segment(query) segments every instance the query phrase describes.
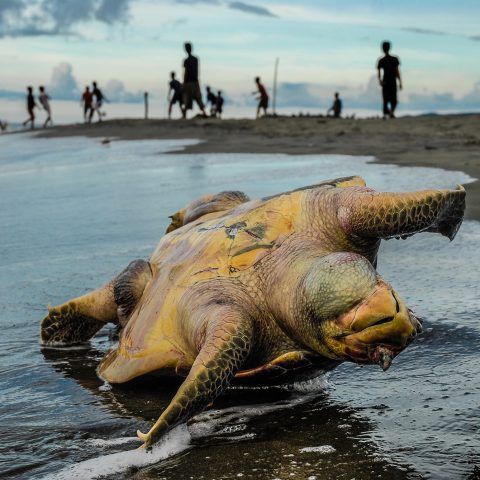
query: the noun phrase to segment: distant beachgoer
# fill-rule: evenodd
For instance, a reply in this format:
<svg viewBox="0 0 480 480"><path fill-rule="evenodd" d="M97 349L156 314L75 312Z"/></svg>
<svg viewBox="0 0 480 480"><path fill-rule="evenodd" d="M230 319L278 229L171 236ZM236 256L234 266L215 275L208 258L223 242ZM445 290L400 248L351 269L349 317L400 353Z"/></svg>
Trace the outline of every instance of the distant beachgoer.
<svg viewBox="0 0 480 480"><path fill-rule="evenodd" d="M171 119L172 108L174 104L178 102L181 111L183 116L183 108L182 110L183 102L183 95L182 84L175 78L176 74L172 70L171 75L171 80L169 83L169 93L168 91L169 103L168 118ZM171 92L174 94L170 97Z"/></svg>
<svg viewBox="0 0 480 480"><path fill-rule="evenodd" d="M333 116L338 119L341 115L342 107L342 102L340 98L339 97L339 93L335 91L334 97L334 101L332 105L328 111L327 110L327 115L331 112L333 112Z"/></svg>
<svg viewBox="0 0 480 480"><path fill-rule="evenodd" d="M217 109L217 97L211 90L210 86L207 86L206 88L207 96L206 94L207 100L207 106L210 102L210 114L212 117L216 117Z"/></svg>
<svg viewBox="0 0 480 480"><path fill-rule="evenodd" d="M205 107L203 103L199 81L199 60L191 53L193 48L191 43L186 42L184 48L188 55L184 62L183 104L183 117L186 118L187 110L191 110L193 107L193 101L194 99L201 110L204 116L206 116Z"/></svg>
<svg viewBox="0 0 480 480"><path fill-rule="evenodd" d="M34 108L38 106L35 101L33 94L33 89L30 85L28 88L27 86L27 91L28 91L26 100L27 106L27 111L29 115L29 118L23 122L24 127L25 126L29 123L31 123L30 129L34 129L34 123L35 119Z"/></svg>
<svg viewBox="0 0 480 480"><path fill-rule="evenodd" d="M6 130L8 126L8 122L1 119L0 120L0 129L1 131L5 131Z"/></svg>
<svg viewBox="0 0 480 480"><path fill-rule="evenodd" d="M382 48L385 55L379 59L377 66L379 83L382 87L383 105L383 112L384 118L395 118L395 110L398 103L397 98L397 79L399 89L402 90L402 84L399 67L400 63L398 57L392 56L389 53L391 46L390 42L386 41L382 43Z"/></svg>
<svg viewBox="0 0 480 480"><path fill-rule="evenodd" d="M43 108L46 112L47 113L47 117L43 125L43 128L47 128L46 127L49 122L53 125L53 123L51 117L51 110L49 101L51 98L46 92L44 86L40 86L39 89L40 94L39 95L39 101Z"/></svg>
<svg viewBox="0 0 480 480"><path fill-rule="evenodd" d="M263 109L264 111L264 116L267 116L267 112L269 100L269 97L265 87L260 81L260 77L256 77L255 82L257 86L258 91L252 92L252 94L260 94L257 98L259 101L257 108L256 118L260 118L260 110Z"/></svg>
<svg viewBox="0 0 480 480"><path fill-rule="evenodd" d="M84 118L84 123L90 123L93 112L92 113L93 107L93 96L90 90L89 86L86 86L82 96L81 104L83 104Z"/></svg>
<svg viewBox="0 0 480 480"><path fill-rule="evenodd" d="M222 95L222 91L218 91L217 95L217 99L216 110L217 116L221 118L223 111L224 99Z"/></svg>
<svg viewBox="0 0 480 480"><path fill-rule="evenodd" d="M106 113L101 111L102 106L104 101L108 103L108 99L106 97L98 87L96 82L94 80L93 86L92 96L95 97L95 102L94 102L90 112L90 116L89 120L91 121L95 112L97 112L98 117L98 121L101 122L102 120L102 116L106 116Z"/></svg>

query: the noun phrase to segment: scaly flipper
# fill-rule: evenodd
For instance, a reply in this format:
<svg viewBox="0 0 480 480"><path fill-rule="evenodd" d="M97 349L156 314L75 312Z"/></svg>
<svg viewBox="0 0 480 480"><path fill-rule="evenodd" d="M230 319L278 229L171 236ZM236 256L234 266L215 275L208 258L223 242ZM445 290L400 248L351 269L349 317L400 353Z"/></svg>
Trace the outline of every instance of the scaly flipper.
<svg viewBox="0 0 480 480"><path fill-rule="evenodd" d="M85 342L92 337L108 322L119 322L124 323L126 316L130 314L142 294L146 284L152 275L149 264L143 260L137 260L130 263L128 267L112 280L102 287L94 291L55 307L49 307L49 313L43 320L41 326L41 337L42 343L50 345L68 345Z"/></svg>
<svg viewBox="0 0 480 480"><path fill-rule="evenodd" d="M148 448L170 429L202 410L218 396L228 385L235 374L242 366L250 352L252 333L252 322L237 308L230 305L220 305L216 307L209 304L208 322L203 345L187 377L168 406L154 425L147 434L137 432L138 437L144 442L143 448Z"/></svg>
<svg viewBox="0 0 480 480"><path fill-rule="evenodd" d="M379 238L406 237L424 231L439 233L453 240L462 221L465 208L465 190L461 185L454 190L429 190L407 193L381 193L365 189L347 189L339 194L338 218L341 224L347 232L365 238Z"/></svg>

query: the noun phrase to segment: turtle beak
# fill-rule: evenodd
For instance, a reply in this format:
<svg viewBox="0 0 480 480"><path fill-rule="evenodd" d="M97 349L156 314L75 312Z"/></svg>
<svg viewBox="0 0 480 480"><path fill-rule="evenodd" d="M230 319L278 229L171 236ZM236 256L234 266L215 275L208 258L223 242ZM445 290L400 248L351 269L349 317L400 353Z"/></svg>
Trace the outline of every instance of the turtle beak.
<svg viewBox="0 0 480 480"><path fill-rule="evenodd" d="M384 371L389 368L394 357L404 349L422 330L421 323L406 306L401 299L386 282L380 280L375 289L362 303L339 319L343 331L352 332L343 336L342 340L346 347L346 354L354 361L361 363L374 363L380 365Z"/></svg>

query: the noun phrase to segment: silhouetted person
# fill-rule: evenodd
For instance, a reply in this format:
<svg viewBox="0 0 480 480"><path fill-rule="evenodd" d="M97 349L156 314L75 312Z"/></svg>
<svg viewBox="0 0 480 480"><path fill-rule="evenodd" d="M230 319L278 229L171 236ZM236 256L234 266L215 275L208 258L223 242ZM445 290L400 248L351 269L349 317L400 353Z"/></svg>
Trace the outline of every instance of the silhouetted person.
<svg viewBox="0 0 480 480"><path fill-rule="evenodd" d="M395 118L395 110L398 102L397 99L397 79L400 90L402 89L402 84L399 67L400 63L398 57L392 56L389 53L391 46L390 42L385 41L382 45L382 49L385 54L378 62L377 66L379 83L382 87L383 103L383 109L384 119L388 116L391 118Z"/></svg>
<svg viewBox="0 0 480 480"><path fill-rule="evenodd" d="M91 119L93 115L93 96L90 90L89 86L86 86L82 96L81 104L83 105L84 119L84 123L90 123Z"/></svg>
<svg viewBox="0 0 480 480"><path fill-rule="evenodd" d="M28 88L27 86L27 96L26 101L27 111L29 115L29 118L23 122L24 127L25 126L29 123L31 123L30 128L34 130L34 123L35 119L34 108L38 106L35 101L33 94L33 89L30 85Z"/></svg>
<svg viewBox="0 0 480 480"><path fill-rule="evenodd" d="M208 86L206 87L207 97L207 106L210 102L210 115L215 118L217 111L217 96L212 92L210 87Z"/></svg>
<svg viewBox="0 0 480 480"><path fill-rule="evenodd" d="M217 95L217 99L216 110L217 116L221 118L223 111L224 99L222 95L222 91L218 91Z"/></svg>
<svg viewBox="0 0 480 480"><path fill-rule="evenodd" d="M171 79L169 83L169 93L168 91L169 103L168 118L171 119L172 108L174 104L178 102L181 111L183 116L183 93L182 84L175 78L176 74L172 70L171 74ZM171 95L172 91L174 93Z"/></svg>
<svg viewBox="0 0 480 480"><path fill-rule="evenodd" d="M102 121L102 117L106 114L100 111L104 101L108 103L108 100L98 87L96 82L93 82L93 89L92 94L95 100L92 107L90 112L90 116L89 120L91 121L95 112L97 112L99 122Z"/></svg>
<svg viewBox="0 0 480 480"><path fill-rule="evenodd" d="M340 98L339 97L339 93L335 91L334 97L334 101L332 105L328 111L327 110L327 115L331 112L333 112L333 116L338 119L341 115L342 107L342 102Z"/></svg>
<svg viewBox="0 0 480 480"><path fill-rule="evenodd" d="M51 110L49 100L51 99L50 97L46 92L44 87L40 85L39 90L40 94L39 95L39 101L43 108L46 112L47 113L47 117L43 125L43 128L47 128L46 127L49 122L53 125L53 123L51 117Z"/></svg>
<svg viewBox="0 0 480 480"><path fill-rule="evenodd" d="M0 129L1 131L5 131L6 130L8 126L8 122L1 119L0 120Z"/></svg>
<svg viewBox="0 0 480 480"><path fill-rule="evenodd" d="M184 61L183 98L183 117L186 118L187 110L191 110L193 107L193 101L194 99L204 115L206 117L205 108L202 98L199 81L199 61L192 53L193 46L188 42L183 45L188 56Z"/></svg>
<svg viewBox="0 0 480 480"><path fill-rule="evenodd" d="M259 97L256 99L260 101L259 102L257 108L256 118L259 118L260 114L260 110L262 109L264 110L264 114L266 117L267 113L268 105L269 101L269 97L265 87L264 86L260 81L260 77L256 77L255 82L257 86L258 91L256 92L252 92L252 94L259 94Z"/></svg>

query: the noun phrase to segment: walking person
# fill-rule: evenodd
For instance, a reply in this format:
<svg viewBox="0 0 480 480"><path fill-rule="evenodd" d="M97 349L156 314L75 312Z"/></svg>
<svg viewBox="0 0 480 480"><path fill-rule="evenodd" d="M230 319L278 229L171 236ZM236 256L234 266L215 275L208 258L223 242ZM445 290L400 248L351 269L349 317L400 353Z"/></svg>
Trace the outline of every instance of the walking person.
<svg viewBox="0 0 480 480"><path fill-rule="evenodd" d="M400 64L398 57L390 55L391 42L386 41L382 45L384 56L380 58L377 65L378 77L379 82L382 88L383 104L383 118L395 118L395 110L398 103L397 96L397 79L399 89L402 90L402 83L399 66Z"/></svg>
<svg viewBox="0 0 480 480"><path fill-rule="evenodd" d="M93 106L92 104L93 100L93 96L90 90L89 86L86 86L84 91L82 95L81 103L83 106L84 123L90 123L93 112L92 113Z"/></svg>
<svg viewBox="0 0 480 480"><path fill-rule="evenodd" d="M171 119L172 108L174 104L178 102L181 111L183 116L183 93L182 84L175 78L176 76L175 72L172 71L170 75L171 75L171 79L169 83L169 87L168 98L169 103L168 118Z"/></svg>
<svg viewBox="0 0 480 480"><path fill-rule="evenodd" d="M336 118L340 118L341 116L342 106L342 102L340 98L339 97L339 93L335 91L334 97L334 101L332 105L327 112L327 116L330 112L333 112L333 116Z"/></svg>
<svg viewBox="0 0 480 480"><path fill-rule="evenodd" d="M104 101L108 103L108 99L106 97L98 87L95 81L92 83L93 87L92 95L95 99L93 106L90 112L90 123L93 118L94 113L97 112L98 117L98 121L101 122L102 120L102 116L106 116L106 113L101 111L102 106Z"/></svg>
<svg viewBox="0 0 480 480"><path fill-rule="evenodd" d="M212 117L216 117L217 107L217 97L211 90L210 86L206 86L207 98L207 106L210 102L210 116Z"/></svg>
<svg viewBox="0 0 480 480"><path fill-rule="evenodd" d="M264 112L264 116L267 116L267 112L269 100L269 97L265 87L260 81L260 77L256 77L255 82L257 86L258 91L252 92L252 94L260 94L257 98L259 101L257 108L256 118L258 119L260 116L260 111L262 108Z"/></svg>
<svg viewBox="0 0 480 480"><path fill-rule="evenodd" d="M25 126L29 123L31 124L29 128L34 129L34 123L35 119L34 108L38 106L35 101L33 94L33 89L30 85L28 88L27 86L27 96L26 100L27 110L29 117L28 119L23 122L23 126Z"/></svg>
<svg viewBox="0 0 480 480"><path fill-rule="evenodd" d="M47 113L47 117L43 125L43 128L46 128L48 123L54 124L53 123L51 117L51 110L49 101L51 98L46 92L44 86L40 86L39 89L40 94L39 95L39 101L43 108L46 112Z"/></svg>
<svg viewBox="0 0 480 480"><path fill-rule="evenodd" d="M184 46L187 56L183 64L184 68L183 91L183 118L186 118L187 110L191 110L193 107L193 101L194 99L205 117L206 117L205 107L203 103L202 98L199 81L199 63L198 58L193 55L192 52L193 48L191 43L187 42Z"/></svg>
<svg viewBox="0 0 480 480"><path fill-rule="evenodd" d="M224 99L222 95L222 91L218 91L217 96L216 112L218 117L221 118L223 111Z"/></svg>

